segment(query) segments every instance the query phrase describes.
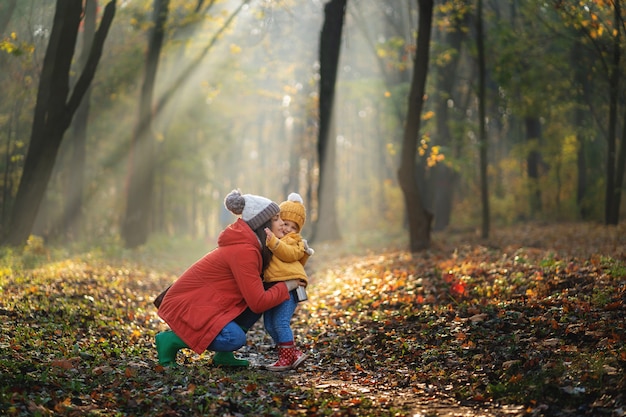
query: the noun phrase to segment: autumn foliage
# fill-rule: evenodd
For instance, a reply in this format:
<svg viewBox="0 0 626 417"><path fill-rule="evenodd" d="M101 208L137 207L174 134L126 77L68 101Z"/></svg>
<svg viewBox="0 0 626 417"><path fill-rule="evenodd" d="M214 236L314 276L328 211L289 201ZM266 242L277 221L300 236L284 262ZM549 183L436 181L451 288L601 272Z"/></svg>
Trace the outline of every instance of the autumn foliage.
<svg viewBox="0 0 626 417"><path fill-rule="evenodd" d="M626 239L622 229L573 223L559 226L526 226L496 232L489 242L480 241L473 235L435 235L433 249L418 255L399 250L366 251L360 248L317 246L313 257L308 301L301 305L292 324L298 341L312 353L302 369L278 375L256 368L234 371L211 367L211 353L200 355L184 350L177 369L165 369L157 364L153 341L155 333L164 328L150 301L175 275L158 257L142 256L142 262L94 256L50 261L42 247L34 266L28 268L9 255L4 255L1 273L0 326L0 415L213 415L394 416L435 415L447 411L469 415L624 415L626 348ZM259 323L250 331L250 343L240 353L256 365L269 363L277 355Z"/></svg>

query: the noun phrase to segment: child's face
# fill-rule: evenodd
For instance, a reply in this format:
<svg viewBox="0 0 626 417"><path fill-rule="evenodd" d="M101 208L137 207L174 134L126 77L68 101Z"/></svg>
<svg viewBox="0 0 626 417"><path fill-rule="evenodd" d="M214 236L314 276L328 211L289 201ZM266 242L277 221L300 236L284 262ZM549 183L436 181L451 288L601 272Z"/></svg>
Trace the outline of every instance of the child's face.
<svg viewBox="0 0 626 417"><path fill-rule="evenodd" d="M299 229L298 225L294 222L289 220L284 220L284 224L283 229L284 234L293 233L298 233Z"/></svg>
<svg viewBox="0 0 626 417"><path fill-rule="evenodd" d="M279 214L276 215L271 218L271 224L270 229L274 235L278 238L282 238L285 234L283 230L284 226L284 223Z"/></svg>

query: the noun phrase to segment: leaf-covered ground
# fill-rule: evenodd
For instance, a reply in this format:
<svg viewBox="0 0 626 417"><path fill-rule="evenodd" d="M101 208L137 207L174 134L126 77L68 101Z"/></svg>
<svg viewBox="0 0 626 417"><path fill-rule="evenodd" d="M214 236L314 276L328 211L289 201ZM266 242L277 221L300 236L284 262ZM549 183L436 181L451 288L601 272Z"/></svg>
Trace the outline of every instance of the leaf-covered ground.
<svg viewBox="0 0 626 417"><path fill-rule="evenodd" d="M495 233L486 243L468 233L433 235L433 250L418 254L390 249L364 253L340 245L316 246L316 255L310 261L312 281L307 302L301 305L292 324L299 343L311 353L303 368L277 375L256 367L242 371L212 367L210 352L199 356L185 349L179 356L180 368L167 370L157 364L153 336L164 327L151 303L153 297L175 278L175 268L163 268L162 262L144 256L142 262L106 261L97 256L36 263L31 269L5 259L0 271L0 415L89 415L326 416L547 416L626 415L626 343L626 229L582 224L521 226ZM250 332L249 343L240 353L257 365L271 363L277 355L259 322Z"/></svg>

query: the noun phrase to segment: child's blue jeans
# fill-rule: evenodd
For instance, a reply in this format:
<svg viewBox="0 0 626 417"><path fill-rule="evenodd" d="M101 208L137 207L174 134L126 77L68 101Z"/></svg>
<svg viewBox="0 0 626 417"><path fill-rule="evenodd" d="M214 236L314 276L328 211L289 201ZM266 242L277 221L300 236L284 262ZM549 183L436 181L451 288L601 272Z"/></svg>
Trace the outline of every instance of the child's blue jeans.
<svg viewBox="0 0 626 417"><path fill-rule="evenodd" d="M290 291L290 298L277 306L269 310L264 313L264 323L266 331L268 332L276 344L288 342L292 342L294 339L290 324L293 315L297 305L297 301L295 291Z"/></svg>

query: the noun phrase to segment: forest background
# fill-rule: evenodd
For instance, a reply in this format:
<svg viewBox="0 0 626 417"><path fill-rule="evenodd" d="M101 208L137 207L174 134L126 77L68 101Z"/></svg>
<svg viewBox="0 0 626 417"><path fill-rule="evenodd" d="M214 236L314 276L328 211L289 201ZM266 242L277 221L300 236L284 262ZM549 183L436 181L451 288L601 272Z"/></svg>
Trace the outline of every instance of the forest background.
<svg viewBox="0 0 626 417"><path fill-rule="evenodd" d="M335 162L332 218L320 219L323 224L339 225L333 238L362 239L364 235L406 240L406 211L397 177L405 120L421 116L415 168L424 208L434 214L433 230L478 230L485 219L484 183L488 184L487 215L495 227L526 221L587 221L617 224L620 212L624 151L624 85L623 80L624 20L618 1L545 2L486 1L479 16L474 1L439 2L434 9L427 82L421 115L406 115L418 19L418 3L402 0L347 2L336 83L331 141ZM311 222L303 233L314 235L318 221L319 35L324 20L323 1L205 2L170 1L151 105L153 191L143 215L149 219L149 235L213 239L231 218L222 209L223 196L233 187L281 201L292 190L305 196ZM130 173L144 151L130 151L139 120L148 36L155 23L154 6L163 2L119 1L89 93L86 126L67 129L30 234L52 242L79 242L92 245L120 241L127 219L127 201L133 196ZM13 208L31 136L40 75L56 4L34 0L3 3L0 120L1 214L3 236L11 231ZM484 88L480 91L481 70L477 47L477 21L481 21L484 46ZM80 74L80 58L74 57L71 76ZM85 27L81 26L75 55L80 51ZM484 104L484 133L478 114ZM101 19L104 7L98 3L97 19Z"/></svg>
<svg viewBox="0 0 626 417"><path fill-rule="evenodd" d="M8 415L390 415L624 415L626 277L624 227L619 224L626 152L623 7L620 1L359 0L300 1L64 0L5 0L0 3L0 209L2 245L0 263L0 411ZM233 373L210 366L210 358L184 351L178 359L183 368L167 371L155 361L154 335L165 328L150 300L197 258L214 247L218 232L234 218L221 207L225 193L236 187L280 201L292 190L303 194L309 215L304 233L318 251L312 260L310 298L295 317L295 335L311 354L304 367L287 375L268 375L259 369L275 355L265 333L256 325L243 352L257 367ZM414 239L416 218L427 239ZM336 73L326 65L336 51Z"/></svg>

